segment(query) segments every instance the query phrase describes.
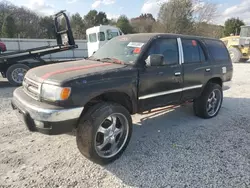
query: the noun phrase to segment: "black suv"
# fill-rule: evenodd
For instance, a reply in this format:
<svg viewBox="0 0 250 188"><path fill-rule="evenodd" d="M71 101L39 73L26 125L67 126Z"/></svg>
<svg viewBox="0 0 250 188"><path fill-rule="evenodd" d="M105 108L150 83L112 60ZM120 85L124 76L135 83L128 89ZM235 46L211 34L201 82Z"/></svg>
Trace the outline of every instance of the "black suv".
<svg viewBox="0 0 250 188"><path fill-rule="evenodd" d="M132 123L131 114L147 111L154 108L181 103L192 100L195 115L204 118L212 118L218 114L223 100L223 88L228 87L233 75L233 66L227 49L221 40L192 36L165 34L132 34L115 37L103 46L92 56L88 59L39 67L29 70L25 76L22 87L17 88L14 92L11 106L18 111L30 131L36 131L51 135L67 133L76 129L76 139L79 150L85 156L96 163L105 164L112 162L120 156L128 145L132 131Z"/></svg>

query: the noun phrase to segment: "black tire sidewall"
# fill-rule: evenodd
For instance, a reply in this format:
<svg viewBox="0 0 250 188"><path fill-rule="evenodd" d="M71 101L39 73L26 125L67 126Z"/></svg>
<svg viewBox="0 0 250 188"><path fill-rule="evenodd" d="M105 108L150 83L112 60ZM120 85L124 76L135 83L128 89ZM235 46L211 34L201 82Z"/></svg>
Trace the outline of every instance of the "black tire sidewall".
<svg viewBox="0 0 250 188"><path fill-rule="evenodd" d="M7 69L6 74L6 76L8 80L11 84L11 85L15 86L19 86L22 84L15 82L12 78L12 73L15 69L20 68L26 69L27 71L31 68L24 64L16 64L11 66Z"/></svg>
<svg viewBox="0 0 250 188"><path fill-rule="evenodd" d="M77 142L78 148L83 155L94 162L103 165L107 164L119 158L125 150L126 149L131 137L132 133L132 119L128 111L122 106L118 104L112 103L103 103L98 105L98 107L93 107L93 109L89 109L90 113L87 113L86 116L81 119L77 129ZM95 139L96 133L101 123L108 117L114 113L119 113L123 114L126 118L128 122L129 130L127 139L122 149L114 156L110 158L103 158L99 156L95 149Z"/></svg>
<svg viewBox="0 0 250 188"><path fill-rule="evenodd" d="M194 105L194 111L197 116L207 119L212 118L216 116L217 116L220 111L223 101L223 94L222 87L220 85L213 83L208 83L204 90L199 98L195 100ZM212 116L209 115L207 111L207 102L210 95L215 89L218 89L220 91L221 95L221 100L220 105L217 112Z"/></svg>
<svg viewBox="0 0 250 188"><path fill-rule="evenodd" d="M230 49L229 47L229 52L232 52L234 54L234 58L232 58L232 60L234 63L238 63L241 59L242 56L241 53L237 48L231 47Z"/></svg>

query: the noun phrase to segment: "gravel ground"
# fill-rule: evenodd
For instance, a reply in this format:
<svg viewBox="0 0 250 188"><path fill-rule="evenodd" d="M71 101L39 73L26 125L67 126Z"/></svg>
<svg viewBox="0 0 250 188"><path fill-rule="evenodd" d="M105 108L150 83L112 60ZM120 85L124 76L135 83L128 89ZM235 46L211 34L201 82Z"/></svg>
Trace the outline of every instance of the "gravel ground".
<svg viewBox="0 0 250 188"><path fill-rule="evenodd" d="M232 89L224 93L224 102L218 117L208 120L204 120L193 116L192 105L185 105L179 108L158 112L148 115L137 115L133 116L134 130L130 144L121 158L112 164L103 167L95 164L84 158L78 151L75 141L75 137L71 135L48 136L37 133L30 133L23 124L19 122L10 106L10 102L14 88L10 87L7 81L1 78L0 85L0 187L88 187L150 187L154 188L159 187L195 187L199 188L206 187L232 187L243 188L250 187L250 79L250 64L235 64L234 76Z"/></svg>

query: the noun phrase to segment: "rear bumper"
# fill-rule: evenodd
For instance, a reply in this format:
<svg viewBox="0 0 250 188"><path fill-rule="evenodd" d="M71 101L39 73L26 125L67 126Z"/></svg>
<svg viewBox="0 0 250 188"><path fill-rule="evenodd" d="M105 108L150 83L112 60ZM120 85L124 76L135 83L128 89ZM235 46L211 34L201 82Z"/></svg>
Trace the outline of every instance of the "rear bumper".
<svg viewBox="0 0 250 188"><path fill-rule="evenodd" d="M13 94L13 98L11 102L12 108L17 111L18 116L20 116L21 120L25 123L29 130L33 132L39 132L44 134L53 135L62 134L70 132L73 130L82 112L83 107L66 109L64 108L46 104L35 100L26 95L23 91L21 87L15 90Z"/></svg>
<svg viewBox="0 0 250 188"><path fill-rule="evenodd" d="M232 86L232 81L226 81L228 82L224 82L223 85L223 91L229 90Z"/></svg>

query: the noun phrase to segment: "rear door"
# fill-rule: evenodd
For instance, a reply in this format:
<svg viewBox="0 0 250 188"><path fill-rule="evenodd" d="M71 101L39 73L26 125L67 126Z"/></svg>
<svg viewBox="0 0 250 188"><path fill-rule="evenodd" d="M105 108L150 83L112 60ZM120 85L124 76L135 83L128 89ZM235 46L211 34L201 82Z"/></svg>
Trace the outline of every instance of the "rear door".
<svg viewBox="0 0 250 188"><path fill-rule="evenodd" d="M205 52L205 47L201 40L189 38L182 38L183 55L184 59L183 64L184 82L183 86L182 99L183 101L195 98L199 93L204 83L210 77L211 73L211 65L208 61L208 58L206 53Z"/></svg>
<svg viewBox="0 0 250 188"><path fill-rule="evenodd" d="M154 108L169 105L167 104L177 103L180 101L183 81L182 77L181 58L179 55L180 48L179 47L180 39L174 38L159 38L154 41L148 51L145 57L154 54L160 54L164 56L164 60L165 64L162 66L151 66L145 67L140 70L139 81L139 89L138 93L139 97L139 110L142 111Z"/></svg>

